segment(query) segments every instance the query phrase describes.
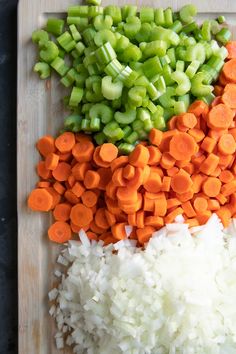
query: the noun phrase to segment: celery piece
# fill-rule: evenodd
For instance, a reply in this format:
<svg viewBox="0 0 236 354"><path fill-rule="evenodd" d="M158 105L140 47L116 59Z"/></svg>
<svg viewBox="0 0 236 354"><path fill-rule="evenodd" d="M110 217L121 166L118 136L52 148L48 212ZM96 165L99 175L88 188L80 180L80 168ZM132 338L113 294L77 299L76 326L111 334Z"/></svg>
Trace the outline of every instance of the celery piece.
<svg viewBox="0 0 236 354"><path fill-rule="evenodd" d="M139 76L135 82L135 85L138 86L142 86L147 87L149 84L149 80L145 77L147 76L142 75L140 76Z"/></svg>
<svg viewBox="0 0 236 354"><path fill-rule="evenodd" d="M128 102L132 105L136 107L138 107L142 105L142 101L146 94L146 88L143 86L134 86L129 90L128 95Z"/></svg>
<svg viewBox="0 0 236 354"><path fill-rule="evenodd" d="M104 71L107 75L112 77L114 79L123 71L124 67L117 59L113 59L104 69Z"/></svg>
<svg viewBox="0 0 236 354"><path fill-rule="evenodd" d="M90 120L85 118L86 119L82 119L81 124L81 130L89 132L90 130L91 132L90 125Z"/></svg>
<svg viewBox="0 0 236 354"><path fill-rule="evenodd" d="M55 18L48 18L46 25L46 31L56 36L60 36L63 33L65 21L61 19Z"/></svg>
<svg viewBox="0 0 236 354"><path fill-rule="evenodd" d="M113 22L113 20L111 16L107 15L99 15L95 17L93 23L94 26L97 31L104 29L111 29Z"/></svg>
<svg viewBox="0 0 236 354"><path fill-rule="evenodd" d="M49 67L48 63L43 62L39 62L35 64L33 69L34 71L34 72L38 73L40 78L43 79L48 79L46 78L50 77L51 72L50 69L50 65Z"/></svg>
<svg viewBox="0 0 236 354"><path fill-rule="evenodd" d="M176 57L175 50L174 48L170 48L168 49L167 50L167 54L170 61L169 63L172 69L175 69L176 63Z"/></svg>
<svg viewBox="0 0 236 354"><path fill-rule="evenodd" d="M216 37L217 41L218 41L224 45L229 42L230 39L232 34L231 33L228 28L222 28L216 35Z"/></svg>
<svg viewBox="0 0 236 354"><path fill-rule="evenodd" d="M205 84L205 83L207 79L207 73L201 72L199 72L192 78L191 83L191 92L195 97L206 96L210 94L213 90L213 86L212 86Z"/></svg>
<svg viewBox="0 0 236 354"><path fill-rule="evenodd" d="M149 83L147 87L147 92L149 96L151 99L152 100L154 101L158 99L162 94L159 90L158 92L158 90L153 83Z"/></svg>
<svg viewBox="0 0 236 354"><path fill-rule="evenodd" d="M116 48L115 48L117 53L123 52L130 44L130 42L128 38L123 35L122 34L118 40L117 38Z"/></svg>
<svg viewBox="0 0 236 354"><path fill-rule="evenodd" d="M174 106L175 100L173 97L175 96L176 92L175 88L173 87L168 87L167 86L166 91L163 95L159 97L159 101L161 105L165 108L169 108Z"/></svg>
<svg viewBox="0 0 236 354"><path fill-rule="evenodd" d="M117 111L116 113L115 111L114 117L115 121L120 124L125 125L132 123L136 118L136 111L134 110L130 110L132 111L121 112Z"/></svg>
<svg viewBox="0 0 236 354"><path fill-rule="evenodd" d="M148 42L149 40L151 29L151 25L148 23L143 23L142 22L141 27L139 31L135 36L135 38L139 43L144 42Z"/></svg>
<svg viewBox="0 0 236 354"><path fill-rule="evenodd" d="M176 101L174 104L174 114L176 115L180 115L178 114L184 113L186 112L186 108L184 102L182 101Z"/></svg>
<svg viewBox="0 0 236 354"><path fill-rule="evenodd" d="M115 34L112 31L108 29L101 29L103 30L99 30L94 36L94 40L95 44L99 47L106 43L107 42L109 42L113 48L116 46L116 42L117 42Z"/></svg>
<svg viewBox="0 0 236 354"><path fill-rule="evenodd" d="M101 4L101 0L86 0L86 4L88 5L99 6ZM89 10L88 11L88 15L90 15Z"/></svg>
<svg viewBox="0 0 236 354"><path fill-rule="evenodd" d="M182 21L176 20L170 27L169 25L169 29L177 33L178 33L182 30L183 26L181 22Z"/></svg>
<svg viewBox="0 0 236 354"><path fill-rule="evenodd" d="M134 150L135 146L131 144L127 143L122 143L118 145L118 150L119 148L120 153L127 155L131 153Z"/></svg>
<svg viewBox="0 0 236 354"><path fill-rule="evenodd" d="M90 46L94 44L94 38L97 32L93 29L93 28L89 27L87 28L83 31L82 35L85 45Z"/></svg>
<svg viewBox="0 0 236 354"><path fill-rule="evenodd" d="M201 64L203 64L205 60L206 56L205 51L205 49L203 45L204 44L198 43L195 45L187 47L185 60L188 61L198 60Z"/></svg>
<svg viewBox="0 0 236 354"><path fill-rule="evenodd" d="M185 111L187 111L188 107L190 104L190 94L184 94L186 95L180 96L178 97L178 101L183 102L185 107Z"/></svg>
<svg viewBox="0 0 236 354"><path fill-rule="evenodd" d="M97 103L90 108L89 112L89 116L91 119L94 118L99 118L103 124L106 124L110 122L113 118L113 110L107 105L103 103Z"/></svg>
<svg viewBox="0 0 236 354"><path fill-rule="evenodd" d="M80 31L81 31L87 27L89 23L89 19L86 17L67 17L67 23L68 25L72 25L73 24L77 26Z"/></svg>
<svg viewBox="0 0 236 354"><path fill-rule="evenodd" d="M195 17L197 13L197 9L195 5L191 4L189 4L182 7L179 12L180 19L185 23L191 23L193 21L193 17Z"/></svg>
<svg viewBox="0 0 236 354"><path fill-rule="evenodd" d="M140 48L133 44L130 44L125 50L123 53L118 53L118 57L120 60L126 62L124 63L129 63L131 61L138 61L140 60L142 56L142 52L141 52Z"/></svg>
<svg viewBox="0 0 236 354"><path fill-rule="evenodd" d="M163 8L159 8L155 10L154 15L154 20L156 24L156 25L161 26L163 26L165 23L164 11Z"/></svg>
<svg viewBox="0 0 236 354"><path fill-rule="evenodd" d="M139 136L137 132L134 131L132 132L126 137L124 137L125 142L127 142L129 144L133 144L138 140Z"/></svg>
<svg viewBox="0 0 236 354"><path fill-rule="evenodd" d="M89 17L93 18L99 15L102 15L104 10L103 7L99 6L89 6L89 8L88 13Z"/></svg>
<svg viewBox="0 0 236 354"><path fill-rule="evenodd" d="M176 71L182 71L182 73L185 69L185 62L181 60L178 60L176 63L176 69L175 67Z"/></svg>
<svg viewBox="0 0 236 354"><path fill-rule="evenodd" d="M68 72L69 68L65 63L64 59L60 58L61 57L56 57L50 64L53 69L61 76L63 76Z"/></svg>
<svg viewBox="0 0 236 354"><path fill-rule="evenodd" d="M173 13L171 8L168 8L164 10L164 15L165 27L170 27L173 23Z"/></svg>
<svg viewBox="0 0 236 354"><path fill-rule="evenodd" d="M68 16L75 17L88 17L88 13L89 7L87 6L81 5L77 5L75 6L70 6L67 11L68 12Z"/></svg>
<svg viewBox="0 0 236 354"><path fill-rule="evenodd" d="M185 72L187 76L191 79L192 79L198 70L200 65L200 62L197 60L193 60L188 66Z"/></svg>
<svg viewBox="0 0 236 354"><path fill-rule="evenodd" d="M112 77L110 76L106 76L102 78L102 93L105 99L112 100L117 99L120 97L121 97L123 86L122 82L118 81L119 82L112 82Z"/></svg>
<svg viewBox="0 0 236 354"><path fill-rule="evenodd" d="M69 106L73 107L77 107L81 100L82 100L83 94L84 92L82 88L78 87L73 87L73 89L72 89L70 98L69 102Z"/></svg>
<svg viewBox="0 0 236 354"><path fill-rule="evenodd" d="M158 74L160 74L162 71L162 66L159 58L157 56L154 57L147 60L143 63L143 71L147 78L151 78Z"/></svg>
<svg viewBox="0 0 236 354"><path fill-rule="evenodd" d="M60 45L67 53L74 49L76 45L76 43L69 32L67 31L66 30L61 36L57 37L57 40Z"/></svg>
<svg viewBox="0 0 236 354"><path fill-rule="evenodd" d="M122 18L121 11L120 7L111 5L110 5L106 7L105 6L104 13L106 15L108 15L112 17L113 23L115 25L116 25L122 21Z"/></svg>
<svg viewBox="0 0 236 354"><path fill-rule="evenodd" d="M121 140L124 136L124 132L123 131L120 127L118 123L114 121L111 122L105 125L104 129L103 127L103 132L106 136L110 138L115 139L115 141Z"/></svg>
<svg viewBox="0 0 236 354"><path fill-rule="evenodd" d="M155 127L156 129L164 131L166 129L166 125L164 117L160 117L156 119L153 122L154 129Z"/></svg>
<svg viewBox="0 0 236 354"><path fill-rule="evenodd" d="M80 56L84 53L84 51L85 47L83 43L84 42L78 42L79 43L76 43L75 49L77 52L79 57Z"/></svg>
<svg viewBox="0 0 236 354"><path fill-rule="evenodd" d="M79 132L81 129L81 123L82 119L80 115L73 114L65 118L64 123L64 127L69 130L75 132Z"/></svg>
<svg viewBox="0 0 236 354"><path fill-rule="evenodd" d="M97 144L98 145L102 145L106 140L106 135L102 132L100 132L94 135L94 139Z"/></svg>
<svg viewBox="0 0 236 354"><path fill-rule="evenodd" d="M41 60L47 63L51 63L57 56L58 58L59 50L57 46L54 42L50 41L44 41L42 45L39 54Z"/></svg>
<svg viewBox="0 0 236 354"><path fill-rule="evenodd" d="M176 71L172 73L172 78L178 85L175 90L175 92L177 96L181 96L185 94L190 91L191 87L191 83L187 75L183 72L179 71Z"/></svg>
<svg viewBox="0 0 236 354"><path fill-rule="evenodd" d="M212 40L211 39L211 21L209 20L205 20L202 25L201 31L203 40L208 41Z"/></svg>
<svg viewBox="0 0 236 354"><path fill-rule="evenodd" d="M157 40L147 43L143 51L143 56L146 58L157 56L160 57L164 56L166 53L167 47L167 43L163 40Z"/></svg>
<svg viewBox="0 0 236 354"><path fill-rule="evenodd" d="M141 22L139 18L135 16L129 16L131 17L127 17L126 22L124 25L124 32L126 36L130 39L135 37L135 36L139 31L141 27Z"/></svg>
<svg viewBox="0 0 236 354"><path fill-rule="evenodd" d="M44 30L35 30L32 34L32 39L33 43L39 44L39 47L41 43L49 41L49 37L48 33Z"/></svg>
<svg viewBox="0 0 236 354"><path fill-rule="evenodd" d="M137 119L143 121L147 119L151 119L151 115L149 110L148 112L148 109L142 108L138 108L137 111Z"/></svg>
<svg viewBox="0 0 236 354"><path fill-rule="evenodd" d="M94 132L99 131L100 131L101 127L101 120L99 118L95 117L91 119L90 122L90 130Z"/></svg>
<svg viewBox="0 0 236 354"><path fill-rule="evenodd" d="M217 20L219 24L223 24L225 21L225 17L222 15L218 17Z"/></svg>
<svg viewBox="0 0 236 354"><path fill-rule="evenodd" d="M182 28L182 32L181 33L189 34L189 33L193 32L198 29L198 26L196 22L192 22L186 25Z"/></svg>
<svg viewBox="0 0 236 354"><path fill-rule="evenodd" d="M121 8L122 16L123 21L126 20L127 17L136 16L137 10L137 6L133 5L126 5Z"/></svg>
<svg viewBox="0 0 236 354"><path fill-rule="evenodd" d="M154 22L154 9L150 7L141 7L140 12L140 19L142 23L148 22L146 23Z"/></svg>
<svg viewBox="0 0 236 354"><path fill-rule="evenodd" d="M105 65L109 64L112 60L116 58L116 54L114 50L109 42L106 43L95 51L95 54L97 59L99 63Z"/></svg>

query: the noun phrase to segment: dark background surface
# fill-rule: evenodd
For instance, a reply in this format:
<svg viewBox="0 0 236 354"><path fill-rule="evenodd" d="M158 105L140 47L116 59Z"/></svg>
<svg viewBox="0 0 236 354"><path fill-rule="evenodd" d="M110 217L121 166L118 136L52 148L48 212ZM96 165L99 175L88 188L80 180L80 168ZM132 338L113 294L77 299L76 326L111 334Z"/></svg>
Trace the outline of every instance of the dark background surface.
<svg viewBox="0 0 236 354"><path fill-rule="evenodd" d="M17 241L17 224L16 201L16 79L16 63L17 31L17 0L0 0L0 354L13 354L17 353L17 249L16 245Z"/></svg>

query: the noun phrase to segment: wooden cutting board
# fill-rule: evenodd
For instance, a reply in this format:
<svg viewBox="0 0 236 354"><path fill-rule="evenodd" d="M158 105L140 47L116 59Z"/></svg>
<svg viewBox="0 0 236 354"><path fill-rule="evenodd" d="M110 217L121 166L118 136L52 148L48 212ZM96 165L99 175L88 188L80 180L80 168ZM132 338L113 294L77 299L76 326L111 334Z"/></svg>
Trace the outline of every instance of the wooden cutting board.
<svg viewBox="0 0 236 354"><path fill-rule="evenodd" d="M52 220L48 214L31 212L27 208L26 202L27 196L38 180L34 169L39 157L35 147L35 143L39 137L45 134L55 134L62 125L65 114L60 100L63 95L63 90L59 82L55 77L46 81L40 81L32 71L36 58L36 48L31 42L31 35L34 30L44 25L48 16L60 16L65 12L68 6L80 2L75 0L20 0L18 11L18 101L17 124L18 133L17 138L18 156L18 247L19 311L19 354L41 354L72 353L68 350L60 351L55 350L54 339L55 330L54 322L48 314L49 307L47 293L52 287L55 280L53 276L56 258L61 248L47 241L47 230ZM197 5L200 19L215 18L220 14L225 15L236 40L236 0L196 0L188 1ZM188 2L187 0L160 0L128 1L123 0L113 1L104 0L103 7L109 4L124 5L130 2L139 6L166 7L171 6L176 10Z"/></svg>

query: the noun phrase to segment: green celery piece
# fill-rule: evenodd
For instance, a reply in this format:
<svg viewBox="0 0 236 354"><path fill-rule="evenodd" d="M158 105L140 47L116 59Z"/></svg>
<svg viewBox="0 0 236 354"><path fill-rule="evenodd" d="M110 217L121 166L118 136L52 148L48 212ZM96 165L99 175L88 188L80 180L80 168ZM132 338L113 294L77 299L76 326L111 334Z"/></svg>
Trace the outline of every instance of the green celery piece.
<svg viewBox="0 0 236 354"><path fill-rule="evenodd" d="M203 45L204 44L198 43L195 45L187 47L185 60L189 61L198 60L202 65L204 62L206 57L205 50L205 49Z"/></svg>
<svg viewBox="0 0 236 354"><path fill-rule="evenodd" d="M116 46L115 48L117 53L122 53L130 44L130 42L128 38L123 35L122 34L118 40L117 38Z"/></svg>
<svg viewBox="0 0 236 354"><path fill-rule="evenodd" d="M124 134L123 130L122 130L117 122L113 121L105 125L105 127L103 129L103 133L109 138L115 139L115 141L117 141L123 139L124 135Z"/></svg>
<svg viewBox="0 0 236 354"><path fill-rule="evenodd" d="M156 119L153 122L153 124L154 128L155 128L162 131L166 130L166 125L164 117L160 117Z"/></svg>
<svg viewBox="0 0 236 354"><path fill-rule="evenodd" d="M71 17L88 17L89 10L89 6L80 5L76 5L74 6L70 6L67 11L68 12L68 16Z"/></svg>
<svg viewBox="0 0 236 354"><path fill-rule="evenodd" d="M42 45L39 54L41 60L47 63L51 63L58 55L59 54L59 50L57 46L54 42L50 41L44 41Z"/></svg>
<svg viewBox="0 0 236 354"><path fill-rule="evenodd" d="M44 30L35 30L32 34L32 41L40 46L41 43L49 41L49 37L48 33Z"/></svg>
<svg viewBox="0 0 236 354"><path fill-rule="evenodd" d="M101 4L101 0L86 0L86 4L88 5L99 6ZM88 13L89 15L89 12Z"/></svg>
<svg viewBox="0 0 236 354"><path fill-rule="evenodd" d="M112 77L110 76L106 76L102 78L102 93L105 99L112 100L120 98L122 94L123 85L121 81L116 82L112 82Z"/></svg>
<svg viewBox="0 0 236 354"><path fill-rule="evenodd" d="M178 101L181 102L183 102L185 107L185 111L187 111L188 107L190 104L190 94L186 94L182 96L180 96L178 97Z"/></svg>
<svg viewBox="0 0 236 354"><path fill-rule="evenodd" d="M126 138L131 134L133 130L129 125L125 125L123 129L124 137L124 141L125 139Z"/></svg>
<svg viewBox="0 0 236 354"><path fill-rule="evenodd" d="M134 131L132 132L126 137L124 137L125 142L127 142L129 144L133 144L138 140L139 136L137 132Z"/></svg>
<svg viewBox="0 0 236 354"><path fill-rule="evenodd" d="M90 130L94 132L100 131L101 127L101 120L99 118L95 117L91 119L90 122Z"/></svg>
<svg viewBox="0 0 236 354"><path fill-rule="evenodd" d="M115 121L120 124L125 125L132 123L136 118L136 111L134 110L130 110L132 111L121 112L117 111L116 113L115 111L114 117Z"/></svg>
<svg viewBox="0 0 236 354"><path fill-rule="evenodd" d="M143 67L142 68L145 75L150 79L158 74L160 74L162 71L162 66L159 58L157 57L159 56L155 56L155 57L148 59L143 63Z"/></svg>
<svg viewBox="0 0 236 354"><path fill-rule="evenodd" d="M166 41L164 42L168 43L168 46L175 46L179 45L180 39L179 35L177 33L170 29L168 29L158 26L159 27L154 27L150 35L150 41L161 40Z"/></svg>
<svg viewBox="0 0 236 354"><path fill-rule="evenodd" d="M103 7L99 6L95 6L97 5L93 6L89 6L89 8L88 13L90 18L93 18L99 15L102 15L104 10Z"/></svg>
<svg viewBox="0 0 236 354"><path fill-rule="evenodd" d="M117 42L115 34L110 30L108 29L104 29L100 30L95 34L94 39L95 44L99 47L106 43L107 42L109 42L113 48L116 46L116 42Z"/></svg>
<svg viewBox="0 0 236 354"><path fill-rule="evenodd" d="M168 9L165 9L164 13L165 27L170 27L173 23L173 13L171 8L166 8Z"/></svg>
<svg viewBox="0 0 236 354"><path fill-rule="evenodd" d="M82 41L77 43L76 44L75 49L80 57L81 55L82 57L83 52L84 54L85 46Z"/></svg>
<svg viewBox="0 0 236 354"><path fill-rule="evenodd" d="M129 90L128 95L128 102L132 105L136 107L138 107L142 105L142 101L143 99L146 95L146 88L143 86L134 86Z"/></svg>
<svg viewBox="0 0 236 354"><path fill-rule="evenodd" d="M187 76L191 79L192 79L198 70L200 66L200 62L197 60L193 60L188 66L185 72Z"/></svg>
<svg viewBox="0 0 236 354"><path fill-rule="evenodd" d="M116 54L114 50L109 42L106 43L95 51L95 54L97 59L100 64L105 65L109 64L112 60L116 58Z"/></svg>
<svg viewBox="0 0 236 354"><path fill-rule="evenodd" d="M71 35L68 31L67 31L58 37L57 36L57 40L60 45L67 53L74 49L76 45L76 43Z"/></svg>
<svg viewBox="0 0 236 354"><path fill-rule="evenodd" d="M107 75L112 77L114 79L123 71L124 67L117 59L113 59L104 69L104 71Z"/></svg>
<svg viewBox="0 0 236 354"><path fill-rule="evenodd" d="M113 22L113 20L111 16L107 15L99 15L94 18L93 23L94 26L97 31L104 29L111 29Z"/></svg>
<svg viewBox="0 0 236 354"><path fill-rule="evenodd" d="M105 15L107 15L111 16L113 20L113 24L116 25L120 23L122 21L121 8L117 6L110 5L106 7L105 7L104 11Z"/></svg>
<svg viewBox="0 0 236 354"><path fill-rule="evenodd" d="M141 7L140 12L140 19L142 23L149 23L154 22L154 9L150 7Z"/></svg>
<svg viewBox="0 0 236 354"><path fill-rule="evenodd" d="M81 116L76 114L73 114L65 118L64 123L64 127L69 130L76 133L77 131L78 133L81 129L81 124L82 118Z"/></svg>
<svg viewBox="0 0 236 354"><path fill-rule="evenodd" d="M50 64L53 69L61 76L63 76L67 73L70 68L66 65L64 59L63 59L58 56L58 57L55 58Z"/></svg>
<svg viewBox="0 0 236 354"><path fill-rule="evenodd" d="M176 92L175 88L173 87L168 87L167 86L166 91L163 95L159 97L159 101L161 105L165 108L169 108L174 106L175 100L173 97L175 96Z"/></svg>
<svg viewBox="0 0 236 354"><path fill-rule="evenodd" d="M61 19L55 18L48 18L46 26L46 31L56 36L60 36L63 33L65 21Z"/></svg>
<svg viewBox="0 0 236 354"><path fill-rule="evenodd" d="M174 114L177 115L181 114L186 112L186 108L184 102L182 101L176 101L174 104Z"/></svg>
<svg viewBox="0 0 236 354"><path fill-rule="evenodd" d="M67 19L67 23L68 25L72 25L73 24L77 26L80 31L84 30L88 25L89 23L89 19L86 17L74 17L76 16L72 17L73 16L69 17L68 15Z"/></svg>
<svg viewBox="0 0 236 354"><path fill-rule="evenodd" d="M124 25L124 32L126 36L130 39L134 38L135 36L139 31L141 27L141 22L139 18L135 16L131 16L126 19L126 23Z"/></svg>
<svg viewBox="0 0 236 354"><path fill-rule="evenodd" d="M168 28L171 30L177 33L177 34L182 30L183 26L181 22L182 21L177 20Z"/></svg>
<svg viewBox="0 0 236 354"><path fill-rule="evenodd" d="M99 118L103 124L106 124L110 122L113 118L113 112L112 108L107 105L103 103L97 103L92 106L89 111L89 116L91 119L94 118Z"/></svg>
<svg viewBox="0 0 236 354"><path fill-rule="evenodd" d="M101 144L105 143L106 139L107 139L105 134L102 132L100 132L94 135L94 139L98 146L99 145L103 145Z"/></svg>
<svg viewBox="0 0 236 354"><path fill-rule="evenodd" d="M191 83L187 75L183 72L179 71L176 71L172 73L172 78L177 84L178 85L175 90L175 94L178 96L181 96L185 94L190 91L191 87Z"/></svg>
<svg viewBox="0 0 236 354"><path fill-rule="evenodd" d="M118 53L118 57L120 60L126 62L124 63L129 63L131 61L138 61L140 60L142 56L142 52L141 52L140 48L133 44L130 44L125 50L123 53Z"/></svg>
<svg viewBox="0 0 236 354"><path fill-rule="evenodd" d="M33 69L34 71L34 72L38 73L40 78L43 79L48 79L46 78L50 77L51 73L50 66L49 67L48 63L43 62L39 62L35 64Z"/></svg>
<svg viewBox="0 0 236 354"><path fill-rule="evenodd" d="M90 120L88 119L82 119L81 124L81 130L86 131L84 132L89 132L91 131L90 126Z"/></svg>
<svg viewBox="0 0 236 354"><path fill-rule="evenodd" d="M220 15L217 19L217 20L219 24L223 24L225 21L225 17L222 15Z"/></svg>
<svg viewBox="0 0 236 354"><path fill-rule="evenodd" d="M229 29L227 28L222 28L216 35L216 37L217 41L218 41L224 45L228 43L230 41L232 33L231 35L231 33Z"/></svg>
<svg viewBox="0 0 236 354"><path fill-rule="evenodd" d="M154 128L153 121L150 120L146 120L142 123L144 123L144 128L145 132L149 133L152 128Z"/></svg>
<svg viewBox="0 0 236 354"><path fill-rule="evenodd" d="M86 46L90 46L94 45L94 38L96 34L96 32L93 28L89 27L87 28L83 31L82 35L84 42L84 43Z"/></svg>
<svg viewBox="0 0 236 354"><path fill-rule="evenodd" d="M151 31L151 27L150 23L146 23L146 22L141 24L141 27L139 31L135 36L135 38L139 43L144 42L148 42L149 40L150 35Z"/></svg>
<svg viewBox="0 0 236 354"><path fill-rule="evenodd" d="M127 155L128 155L134 150L135 146L131 144L127 143L122 143L118 145L118 150L119 148L120 153Z"/></svg>
<svg viewBox="0 0 236 354"><path fill-rule="evenodd" d="M73 107L77 107L80 102L81 102L83 95L84 92L82 88L78 87L73 87L73 89L72 89L70 98L69 102L69 106Z"/></svg>
<svg viewBox="0 0 236 354"><path fill-rule="evenodd" d="M163 40L157 40L153 41L148 43L147 42L143 51L143 56L146 58L153 57L155 56L162 57L166 54L167 46L167 42L166 42Z"/></svg>
<svg viewBox="0 0 236 354"><path fill-rule="evenodd" d="M126 5L121 8L122 18L124 22L128 17L136 16L137 10L137 6L133 5Z"/></svg>
<svg viewBox="0 0 236 354"><path fill-rule="evenodd" d="M195 5L191 4L189 4L184 6L180 9L179 14L181 21L182 21L187 24L192 22L193 21L193 17L195 17L197 13L197 9Z"/></svg>
<svg viewBox="0 0 236 354"><path fill-rule="evenodd" d="M163 26L165 23L165 19L164 12L163 8L157 8L159 9L155 9L154 14L154 22L155 22L157 26Z"/></svg>
<svg viewBox="0 0 236 354"><path fill-rule="evenodd" d="M213 90L213 86L209 85L206 85L205 83L208 77L207 78L207 73L199 72L192 78L191 83L191 92L195 97L206 96L210 94Z"/></svg>
<svg viewBox="0 0 236 354"><path fill-rule="evenodd" d="M209 20L205 20L202 25L201 31L203 40L206 41L210 41L211 39L211 21Z"/></svg>

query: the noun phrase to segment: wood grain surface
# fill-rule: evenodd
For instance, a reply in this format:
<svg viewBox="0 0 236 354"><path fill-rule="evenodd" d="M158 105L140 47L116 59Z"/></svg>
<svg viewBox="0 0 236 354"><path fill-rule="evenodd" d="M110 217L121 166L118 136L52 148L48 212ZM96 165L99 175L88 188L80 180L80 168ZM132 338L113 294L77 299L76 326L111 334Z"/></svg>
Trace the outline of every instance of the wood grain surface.
<svg viewBox="0 0 236 354"><path fill-rule="evenodd" d="M18 181L18 271L19 289L18 293L19 299L19 354L43 354L72 353L68 350L60 351L55 350L54 339L55 330L53 321L48 314L49 307L47 295L55 280L53 274L56 258L59 252L59 247L47 241L47 230L52 218L47 214L30 212L27 208L26 202L27 196L36 183L37 179L34 167L40 158L35 148L35 143L39 137L45 134L55 134L61 126L65 115L60 99L63 95L63 91L57 78L41 82L32 70L36 57L36 50L31 41L31 35L34 30L44 25L47 17L52 14L57 15L66 11L68 5L79 4L77 0L20 0L18 10L18 107L17 118L18 134L17 138L18 156L17 161ZM228 22L236 37L236 0L196 0L192 1L182 0L158 0L136 1L128 2L141 6L166 7L171 6L176 10L188 2L195 3L199 11L199 18L215 18L218 13L225 14ZM110 4L123 5L128 3L124 0L110 1L103 1L103 6Z"/></svg>

